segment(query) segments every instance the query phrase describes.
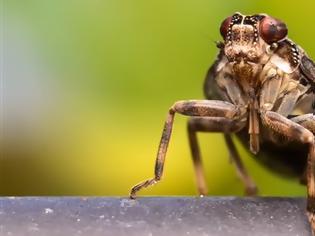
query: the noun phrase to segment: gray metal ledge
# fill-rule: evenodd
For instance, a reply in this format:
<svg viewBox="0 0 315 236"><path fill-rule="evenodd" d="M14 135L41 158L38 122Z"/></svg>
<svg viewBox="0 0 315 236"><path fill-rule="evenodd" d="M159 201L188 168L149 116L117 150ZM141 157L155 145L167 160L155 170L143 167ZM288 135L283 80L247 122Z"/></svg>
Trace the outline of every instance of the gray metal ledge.
<svg viewBox="0 0 315 236"><path fill-rule="evenodd" d="M118 236L122 235L135 236L196 235L201 236L212 235L217 236L226 235L245 236L266 235L271 236L276 235L294 236L311 235L309 226L305 212L306 199L298 198L246 198L224 197L206 197L202 198L184 197L142 197L135 200L124 198L89 197L85 198L75 197L23 197L9 198L1 197L0 202L0 236L69 236L76 235L99 236Z"/></svg>

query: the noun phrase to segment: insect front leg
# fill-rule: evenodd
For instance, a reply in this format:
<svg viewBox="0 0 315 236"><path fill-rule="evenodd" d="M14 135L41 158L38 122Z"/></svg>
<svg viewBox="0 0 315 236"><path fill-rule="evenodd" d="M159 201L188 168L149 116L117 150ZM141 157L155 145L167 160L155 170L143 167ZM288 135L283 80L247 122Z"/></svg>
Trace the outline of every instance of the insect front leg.
<svg viewBox="0 0 315 236"><path fill-rule="evenodd" d="M156 183L160 180L162 176L166 153L169 142L171 135L175 113L177 113L188 116L213 117L222 117L227 119L234 120L238 119L240 113L240 109L236 106L230 103L222 101L212 100L188 100L186 101L179 101L174 104L169 110L164 126L156 159L154 177L150 179L144 181L137 185L132 188L130 194L130 198L135 198L138 191Z"/></svg>
<svg viewBox="0 0 315 236"><path fill-rule="evenodd" d="M314 128L314 119L301 119L299 124L275 112L270 111L266 111L261 113L262 119L266 125L272 129L276 132L283 135L292 140L294 140L308 145L309 149L308 154L308 158L306 170L307 174L307 191L308 195L307 202L307 211L310 222L314 233L315 227L315 153L314 136L312 132L301 125L307 125L307 122L311 123ZM295 120L299 120L296 117Z"/></svg>

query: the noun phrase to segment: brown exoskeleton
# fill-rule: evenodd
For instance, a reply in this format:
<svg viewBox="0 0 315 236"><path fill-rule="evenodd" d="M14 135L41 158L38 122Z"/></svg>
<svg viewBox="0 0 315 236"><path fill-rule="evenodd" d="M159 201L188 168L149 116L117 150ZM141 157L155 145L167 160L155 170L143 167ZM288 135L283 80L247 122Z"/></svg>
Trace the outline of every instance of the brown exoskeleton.
<svg viewBox="0 0 315 236"><path fill-rule="evenodd" d="M188 122L188 132L193 161L196 174L198 190L201 195L208 194L197 140L195 132L223 132L230 155L245 186L245 192L249 195L254 195L258 192L256 186L248 174L242 163L231 137L231 134L236 133L245 143L249 141L249 148L252 153L257 155L258 160L270 167L275 168L274 162L279 162L287 166L307 184L307 213L313 229L315 229L315 147L314 143L315 121L313 103L315 91L315 64L306 54L303 49L287 38L287 27L283 22L264 14L257 14L252 16L236 13L223 21L220 30L224 42L216 43L220 51L217 59L210 68L206 77L204 85L205 100L193 100L177 101L170 109L164 127L155 164L155 177L147 180L133 187L130 194L130 198L134 198L139 190L154 184L161 180L166 153L172 130L175 112L191 117Z"/></svg>

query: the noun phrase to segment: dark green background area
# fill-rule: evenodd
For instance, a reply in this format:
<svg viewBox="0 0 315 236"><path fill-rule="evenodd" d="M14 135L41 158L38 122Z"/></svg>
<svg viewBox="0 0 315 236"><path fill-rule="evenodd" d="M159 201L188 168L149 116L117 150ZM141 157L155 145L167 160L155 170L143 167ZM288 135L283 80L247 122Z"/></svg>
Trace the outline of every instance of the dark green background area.
<svg viewBox="0 0 315 236"><path fill-rule="evenodd" d="M303 47L311 57L315 57L314 1L251 1L218 1L202 0L198 1L168 0L151 1L145 0L125 1L121 0L25 1L4 0L2 14L5 78L5 86L8 98L4 104L9 108L15 100L18 115L13 119L4 114L2 148L0 163L0 195L7 195L127 195L131 186L144 179L152 176L155 157L165 117L169 107L177 100L203 98L202 85L206 71L214 60L217 53L214 41L221 39L219 32L220 23L228 16L238 11L244 14L265 13L283 20L288 25L290 38ZM142 192L141 195L196 195L194 176L186 133L186 117L177 116L167 157L163 181L159 184ZM222 136L218 134L199 134L210 195L243 195L243 188L229 160ZM259 166L243 146L237 145L247 168L264 195L305 195L305 187L299 185L298 180L281 178Z"/></svg>

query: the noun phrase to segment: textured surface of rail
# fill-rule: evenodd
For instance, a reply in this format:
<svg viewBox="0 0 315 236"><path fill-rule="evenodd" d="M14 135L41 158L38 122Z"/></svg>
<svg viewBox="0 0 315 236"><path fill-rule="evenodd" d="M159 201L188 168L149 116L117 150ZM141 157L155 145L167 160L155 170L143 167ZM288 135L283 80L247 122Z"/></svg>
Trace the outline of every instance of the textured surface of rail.
<svg viewBox="0 0 315 236"><path fill-rule="evenodd" d="M310 227L305 212L305 198L269 198L207 197L202 198L186 197L143 197L136 200L131 200L127 198L113 197L1 197L0 202L0 235L22 236L26 235L41 236L86 235L90 236L125 235L131 236L178 235L213 235L217 236L224 235L249 235L253 236L258 235L287 235L310 235Z"/></svg>

